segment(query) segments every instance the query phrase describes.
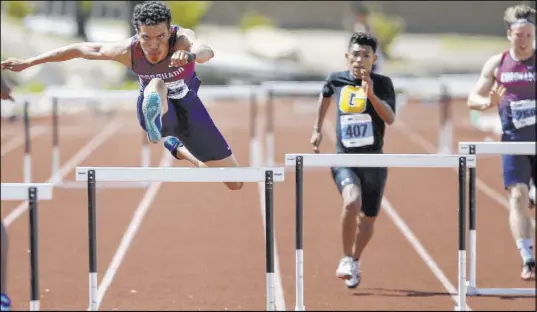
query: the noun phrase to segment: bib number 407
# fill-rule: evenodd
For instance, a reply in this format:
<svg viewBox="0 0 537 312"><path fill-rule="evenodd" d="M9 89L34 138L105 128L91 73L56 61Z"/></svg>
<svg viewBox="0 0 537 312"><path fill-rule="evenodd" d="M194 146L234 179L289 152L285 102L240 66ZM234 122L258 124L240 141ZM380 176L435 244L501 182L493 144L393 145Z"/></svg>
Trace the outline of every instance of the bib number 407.
<svg viewBox="0 0 537 312"><path fill-rule="evenodd" d="M352 138L350 137L359 138L365 136L367 132L368 128L368 124L366 123L364 124L352 124L347 126L346 133L347 137Z"/></svg>

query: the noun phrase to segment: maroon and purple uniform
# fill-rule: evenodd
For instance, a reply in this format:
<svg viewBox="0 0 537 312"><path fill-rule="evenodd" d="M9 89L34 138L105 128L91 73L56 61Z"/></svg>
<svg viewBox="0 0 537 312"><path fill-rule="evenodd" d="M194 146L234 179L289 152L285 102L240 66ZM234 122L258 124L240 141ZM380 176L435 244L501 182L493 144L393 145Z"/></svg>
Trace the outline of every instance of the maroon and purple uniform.
<svg viewBox="0 0 537 312"><path fill-rule="evenodd" d="M133 36L131 41L132 69L134 73L138 75L140 83L140 93L137 104L138 119L141 127L146 131L144 116L142 112L142 105L144 98L144 89L153 78L162 79L168 88L168 110L162 117L162 135L166 148L176 157L176 150L180 143L177 139L198 159L203 162L223 159L231 155L231 149L221 133L217 128L197 94L201 81L196 75L194 62L178 67L169 67L171 57L175 51L176 34L180 27L172 24L172 33L169 44L169 52L165 59L156 64L152 64L146 59L137 35Z"/></svg>
<svg viewBox="0 0 537 312"><path fill-rule="evenodd" d="M511 51L507 51L502 54L495 79L497 83L503 85L506 89L505 95L500 103L498 108L503 132L502 137L502 141L507 142L518 141L535 142L536 134L535 120L536 116L535 85L536 81L535 58L535 53L530 59L523 61L516 60ZM505 187L518 183L528 184L532 176L535 182L535 155L502 155L502 160L504 183Z"/></svg>

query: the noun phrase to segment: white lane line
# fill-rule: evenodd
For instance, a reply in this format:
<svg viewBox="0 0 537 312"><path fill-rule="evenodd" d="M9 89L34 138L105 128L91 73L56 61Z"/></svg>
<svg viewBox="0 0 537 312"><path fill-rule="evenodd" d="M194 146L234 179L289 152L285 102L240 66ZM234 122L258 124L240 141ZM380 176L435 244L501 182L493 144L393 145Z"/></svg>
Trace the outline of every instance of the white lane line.
<svg viewBox="0 0 537 312"><path fill-rule="evenodd" d="M95 137L78 151L74 156L59 169L57 175L63 179L73 168L88 157L102 144L120 129L123 124L121 121L112 121ZM5 227L8 227L28 209L28 201L24 201L8 215L3 220ZM52 183L53 179L56 176L54 175L49 177L46 183Z"/></svg>
<svg viewBox="0 0 537 312"><path fill-rule="evenodd" d="M97 301L96 306L98 311L100 305L118 270L145 216L149 210L163 182L152 182L151 184L145 193L139 205L136 209L129 225L123 236L121 241L112 259L98 288L97 295ZM172 160L171 154L167 153L163 153L163 156L159 165L161 167L170 167Z"/></svg>
<svg viewBox="0 0 537 312"><path fill-rule="evenodd" d="M4 144L2 144L1 152L0 153L0 157L2 157L19 147L21 145L25 143L25 138L24 133L17 132L19 133L15 136L9 141ZM47 132L46 127L42 126L33 126L30 130L30 139L34 139L43 134Z"/></svg>

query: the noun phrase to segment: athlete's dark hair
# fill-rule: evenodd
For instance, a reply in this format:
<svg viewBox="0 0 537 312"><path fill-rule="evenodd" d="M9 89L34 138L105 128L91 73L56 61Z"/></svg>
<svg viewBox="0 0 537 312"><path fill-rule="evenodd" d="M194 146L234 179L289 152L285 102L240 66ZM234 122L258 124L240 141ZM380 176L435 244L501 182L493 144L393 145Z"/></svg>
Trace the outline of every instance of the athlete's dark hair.
<svg viewBox="0 0 537 312"><path fill-rule="evenodd" d="M378 42L376 38L372 35L368 33L362 32L356 32L351 36L348 47L350 49L351 45L356 44L362 45L369 46L372 48L373 52L376 52L378 46Z"/></svg>
<svg viewBox="0 0 537 312"><path fill-rule="evenodd" d="M151 26L166 22L167 26L170 27L171 21L171 12L169 8L162 2L158 1L147 1L142 3L135 6L132 18L132 23L135 29L139 30L140 25L144 25Z"/></svg>
<svg viewBox="0 0 537 312"><path fill-rule="evenodd" d="M519 20L527 20L530 24L535 24L535 20L536 10L528 5L522 4L517 5L513 6L507 8L504 13L504 22L506 23L506 27L509 29L511 25Z"/></svg>

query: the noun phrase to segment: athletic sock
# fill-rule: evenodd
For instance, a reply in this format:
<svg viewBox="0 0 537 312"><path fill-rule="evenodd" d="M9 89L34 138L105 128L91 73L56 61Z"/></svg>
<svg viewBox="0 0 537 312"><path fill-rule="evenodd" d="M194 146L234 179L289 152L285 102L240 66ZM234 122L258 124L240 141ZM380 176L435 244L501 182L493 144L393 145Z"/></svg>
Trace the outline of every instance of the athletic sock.
<svg viewBox="0 0 537 312"><path fill-rule="evenodd" d="M522 239L518 239L516 243L516 244L521 256L524 263L530 259L534 259L533 250L533 240L529 238L524 238Z"/></svg>

